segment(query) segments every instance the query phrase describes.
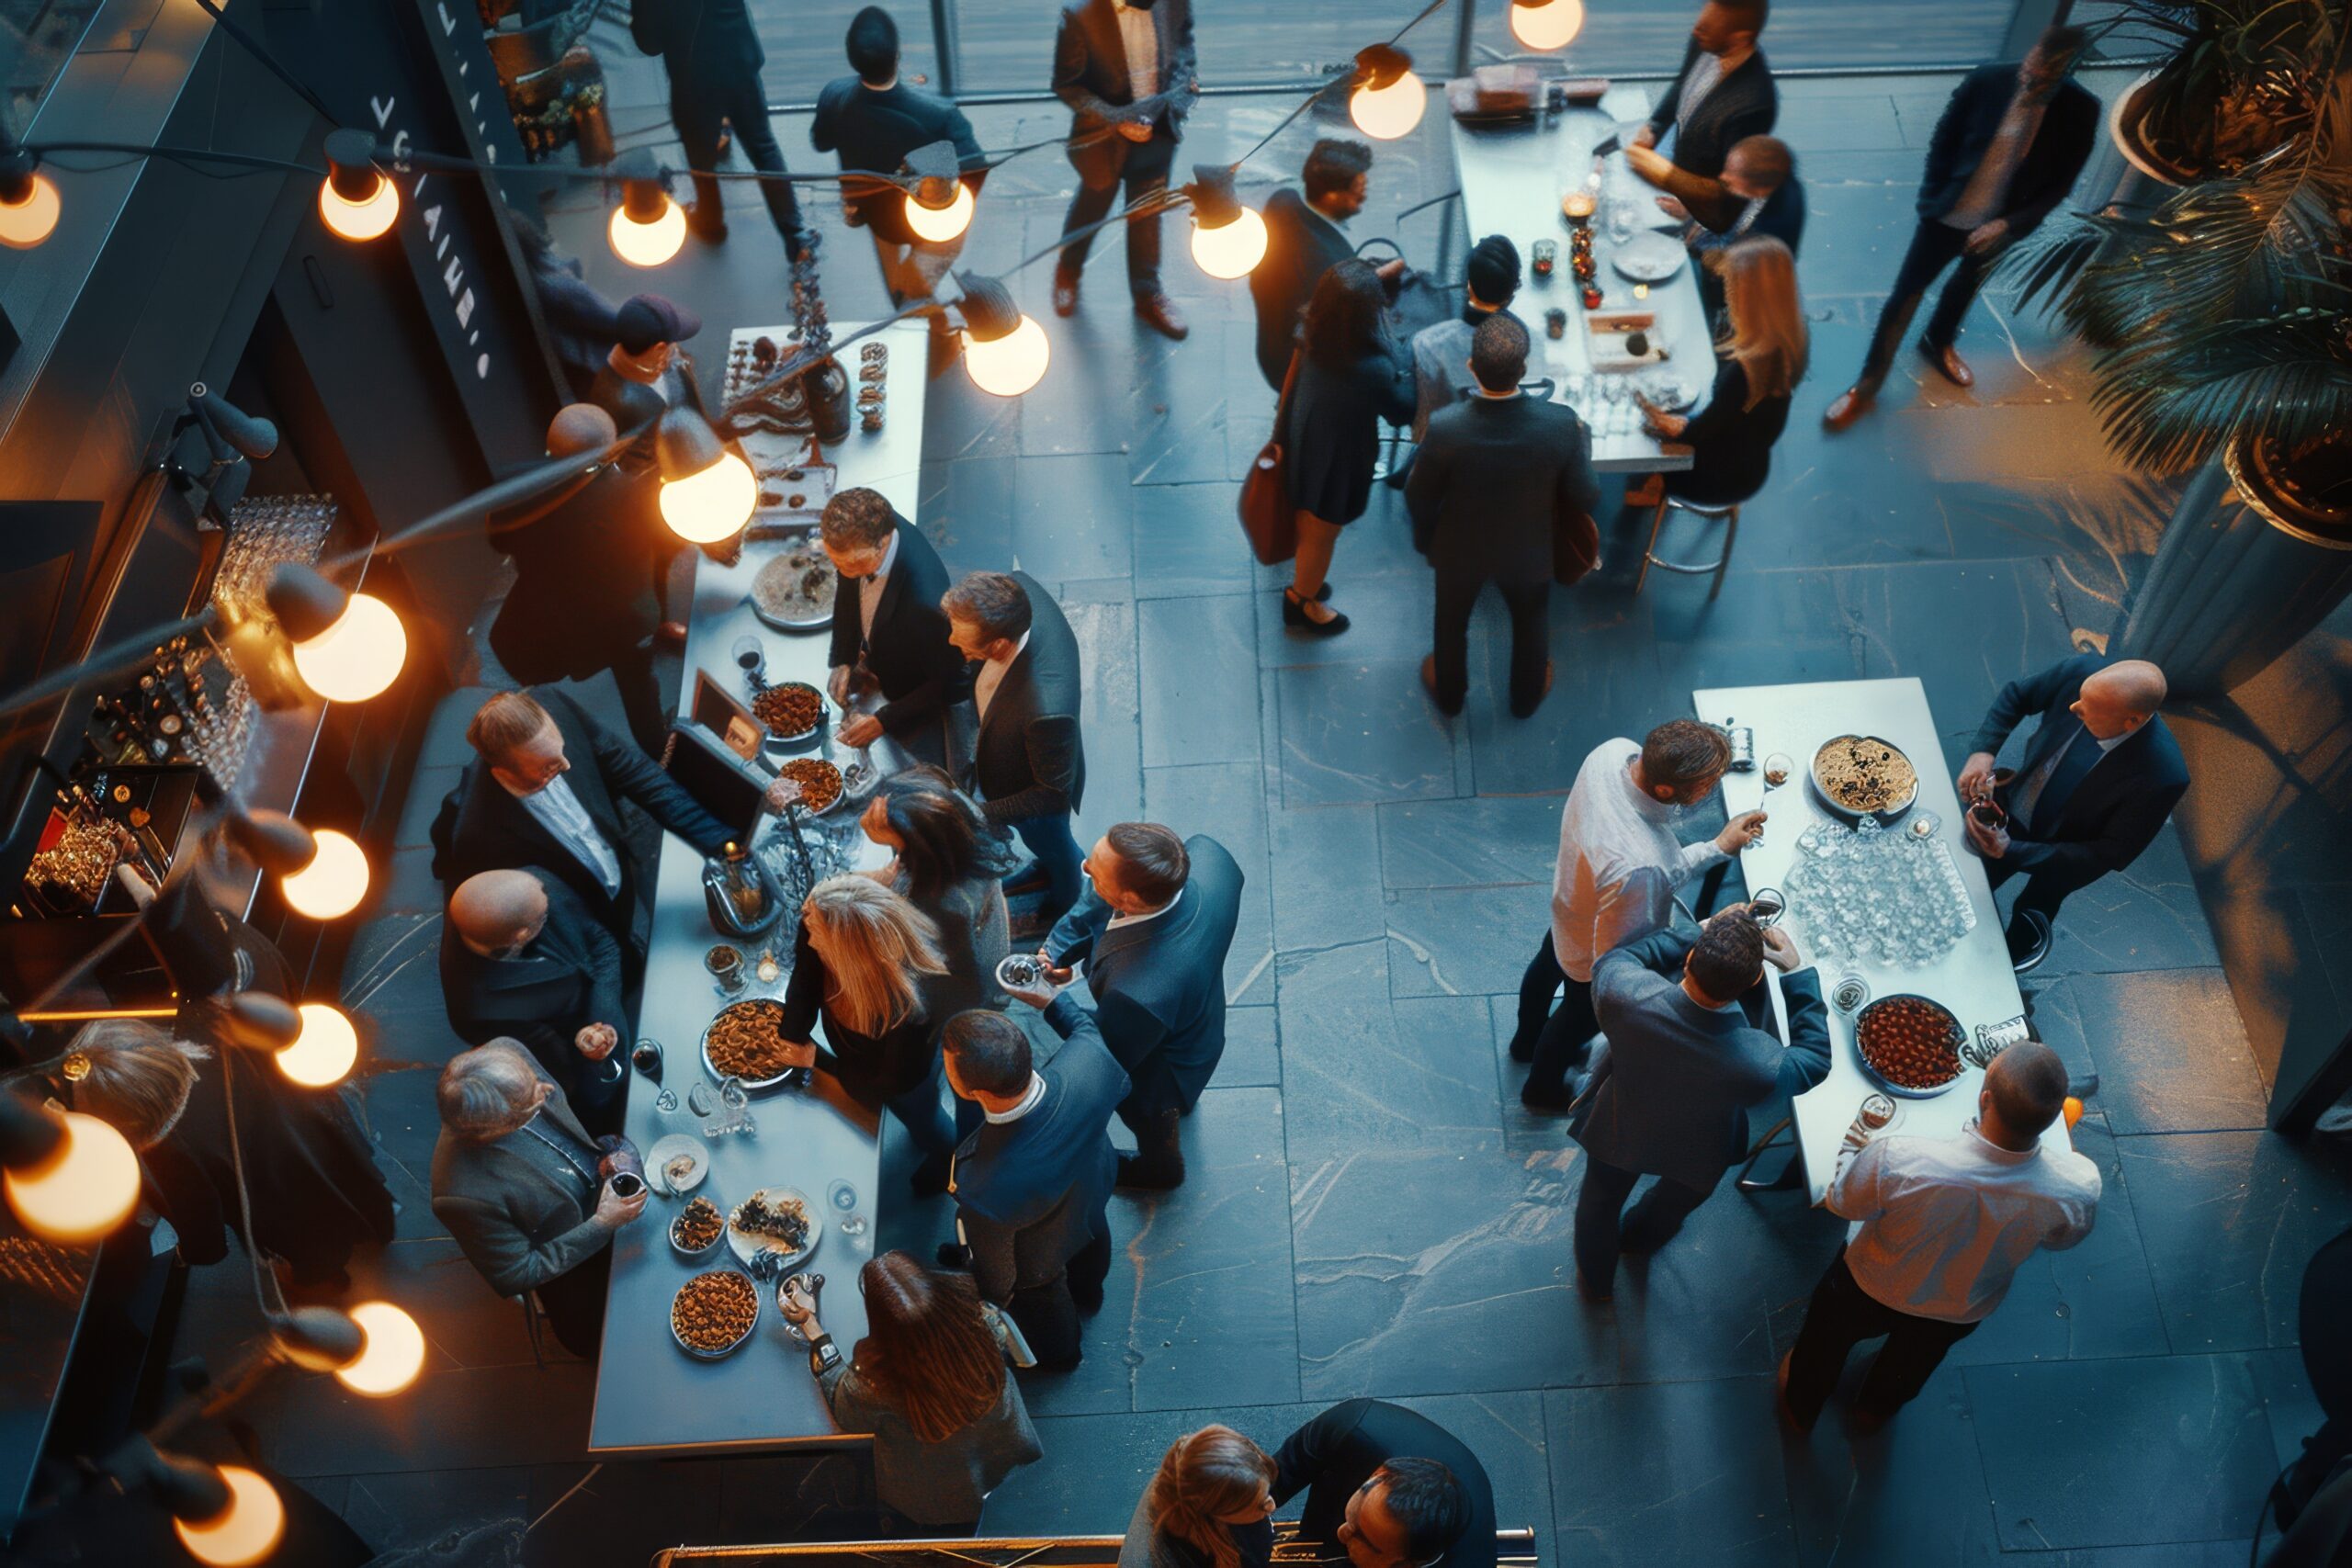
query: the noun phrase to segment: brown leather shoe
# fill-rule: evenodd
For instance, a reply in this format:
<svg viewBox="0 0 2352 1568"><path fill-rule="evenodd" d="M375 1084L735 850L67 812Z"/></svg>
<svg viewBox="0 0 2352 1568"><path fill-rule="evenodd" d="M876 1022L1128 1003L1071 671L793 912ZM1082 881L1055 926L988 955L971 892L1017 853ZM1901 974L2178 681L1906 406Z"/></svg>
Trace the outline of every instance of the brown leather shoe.
<svg viewBox="0 0 2352 1568"><path fill-rule="evenodd" d="M1923 339L1917 345L1919 353L1948 380L1956 386L1964 389L1973 387L1975 379L1972 370L1951 344L1938 348Z"/></svg>
<svg viewBox="0 0 2352 1568"><path fill-rule="evenodd" d="M1075 313L1079 299L1079 276L1057 272L1054 279L1052 298L1053 307L1057 316L1068 318Z"/></svg>
<svg viewBox="0 0 2352 1568"><path fill-rule="evenodd" d="M1136 313L1145 323L1173 341L1182 341L1189 336L1189 327L1172 299L1162 291L1151 295L1136 298L1134 307Z"/></svg>
<svg viewBox="0 0 2352 1568"><path fill-rule="evenodd" d="M1832 432L1842 432L1857 422L1871 406L1874 394L1858 384L1838 395L1826 410L1823 419L1824 427Z"/></svg>

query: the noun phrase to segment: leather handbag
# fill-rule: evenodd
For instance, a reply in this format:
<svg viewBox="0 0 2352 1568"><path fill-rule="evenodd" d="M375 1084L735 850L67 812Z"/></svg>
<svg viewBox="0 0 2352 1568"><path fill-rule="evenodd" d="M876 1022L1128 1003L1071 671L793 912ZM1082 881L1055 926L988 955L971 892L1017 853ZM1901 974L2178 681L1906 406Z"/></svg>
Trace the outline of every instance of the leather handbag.
<svg viewBox="0 0 2352 1568"><path fill-rule="evenodd" d="M1300 352L1295 349L1286 372L1276 409L1272 434L1256 457L1238 493L1238 519L1257 560L1271 566L1293 559L1297 545L1295 509L1290 496L1286 453L1282 438L1285 414L1298 372Z"/></svg>

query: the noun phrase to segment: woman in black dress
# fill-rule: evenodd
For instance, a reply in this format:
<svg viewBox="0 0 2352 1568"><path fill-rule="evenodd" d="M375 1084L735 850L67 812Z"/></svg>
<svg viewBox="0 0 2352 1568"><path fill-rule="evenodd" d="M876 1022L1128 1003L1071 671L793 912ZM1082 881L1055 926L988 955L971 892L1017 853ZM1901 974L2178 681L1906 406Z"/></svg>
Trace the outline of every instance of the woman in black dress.
<svg viewBox="0 0 2352 1568"><path fill-rule="evenodd" d="M1001 1010L1008 1003L995 978L995 968L1010 950L1009 920L1001 881L1016 859L970 799L958 792L942 771L923 764L885 779L860 819L867 839L893 852L893 862L874 873L875 878L904 897L934 923L946 972L932 993L939 1026L958 1011L978 1007Z"/></svg>
<svg viewBox="0 0 2352 1568"><path fill-rule="evenodd" d="M1353 257L1331 265L1319 279L1306 310L1297 374L1277 433L1287 455L1287 479L1298 536L1292 585L1283 595L1284 624L1323 637L1346 630L1350 619L1329 606L1326 578L1341 528L1362 515L1368 504L1380 444L1379 421L1408 424L1415 412L1417 396L1410 355L1386 325L1385 294L1375 267Z"/></svg>
<svg viewBox="0 0 2352 1568"><path fill-rule="evenodd" d="M1263 1568L1271 1560L1273 1543L1272 1487L1277 1470L1274 1461L1247 1438L1227 1427L1212 1425L1180 1438L1167 1451L1129 1526L1118 1558L1118 1568Z"/></svg>
<svg viewBox="0 0 2352 1568"><path fill-rule="evenodd" d="M1657 505L1659 489L1677 497L1711 506L1744 502L1759 491L1769 474L1771 451L1786 424L1794 388L1807 369L1808 336L1795 279L1792 253L1778 239L1761 237L1740 241L1724 251L1721 271L1729 332L1716 345L1719 366L1709 401L1699 414L1686 418L1644 404L1645 424L1653 435L1690 446L1694 457L1690 469L1652 478L1648 484L1628 493L1629 505Z"/></svg>

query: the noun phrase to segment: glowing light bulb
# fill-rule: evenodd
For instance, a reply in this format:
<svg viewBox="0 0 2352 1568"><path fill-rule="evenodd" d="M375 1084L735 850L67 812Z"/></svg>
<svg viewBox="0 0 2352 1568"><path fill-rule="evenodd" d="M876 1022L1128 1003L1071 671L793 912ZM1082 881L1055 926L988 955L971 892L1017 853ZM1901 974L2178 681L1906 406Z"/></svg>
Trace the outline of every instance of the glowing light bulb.
<svg viewBox="0 0 2352 1568"><path fill-rule="evenodd" d="M1374 140L1394 140L1408 134L1417 127L1424 114L1426 87L1418 75L1407 69L1386 86L1359 85L1350 96L1350 114L1357 128Z"/></svg>
<svg viewBox="0 0 2352 1568"><path fill-rule="evenodd" d="M359 1325L367 1337L359 1358L334 1371L337 1379L355 1392L372 1397L382 1397L406 1389L421 1371L425 1348L421 1329L411 1315L394 1303L371 1300L348 1308L348 1315Z"/></svg>
<svg viewBox="0 0 2352 1568"><path fill-rule="evenodd" d="M1250 274L1265 256L1268 246L1268 230L1259 211L1244 207L1233 220L1213 228L1203 225L1196 220L1192 238L1192 252L1196 264L1210 276L1224 280L1237 279Z"/></svg>
<svg viewBox="0 0 2352 1568"><path fill-rule="evenodd" d="M758 502L758 479L741 456L724 450L718 459L696 474L662 480L658 504L666 525L682 538L696 545L722 543L745 528Z"/></svg>
<svg viewBox="0 0 2352 1568"><path fill-rule="evenodd" d="M322 183L319 200L321 218L330 231L355 243L374 240L389 231L397 219L401 206L396 186L381 171L374 171L374 186L363 198L353 200L339 191L334 176Z"/></svg>
<svg viewBox="0 0 2352 1568"><path fill-rule="evenodd" d="M660 207L641 220L633 216L627 203L614 210L608 228L609 243L616 255L628 265L642 268L655 267L672 259L682 247L687 230L684 213L675 201L663 192L660 197Z"/></svg>
<svg viewBox="0 0 2352 1568"><path fill-rule="evenodd" d="M949 242L963 234L969 226L976 209L976 203L970 188L960 181L954 182L954 197L944 209L926 206L910 190L905 197L906 220L909 227L922 239L935 243Z"/></svg>
<svg viewBox="0 0 2352 1568"><path fill-rule="evenodd" d="M348 836L333 829L315 831L316 854L305 866L282 877L280 887L289 908L313 920L332 920L352 911L365 897L369 884L369 867L363 849Z"/></svg>
<svg viewBox="0 0 2352 1568"><path fill-rule="evenodd" d="M294 644L293 658L298 674L308 687L322 699L337 702L362 702L381 693L398 677L405 660L406 634L395 611L370 594L355 592L343 615L321 635Z"/></svg>
<svg viewBox="0 0 2352 1568"><path fill-rule="evenodd" d="M302 1026L295 1040L275 1054L276 1064L287 1078L306 1088L326 1088L340 1082L356 1064L359 1044L354 1025L339 1010L328 1004L304 1003L297 1009Z"/></svg>
<svg viewBox="0 0 2352 1568"><path fill-rule="evenodd" d="M128 1217L139 1197L140 1175L136 1156L122 1134L104 1120L81 1112L62 1112L64 1138L57 1149L37 1166L6 1172L3 1185L9 1203L25 1227L39 1236L62 1245L82 1245L103 1237Z"/></svg>
<svg viewBox="0 0 2352 1568"><path fill-rule="evenodd" d="M1018 396L1037 385L1050 362L1050 344L1040 323L1024 312L1012 331L994 339L980 341L967 329L966 334L965 363L972 380L983 390L1001 397Z"/></svg>
<svg viewBox="0 0 2352 1568"><path fill-rule="evenodd" d="M1532 51L1549 51L1565 48L1578 34L1585 20L1584 0L1514 0L1510 15L1512 34L1523 47Z"/></svg>
<svg viewBox="0 0 2352 1568"><path fill-rule="evenodd" d="M229 1507L212 1519L193 1522L175 1520L175 1531L189 1553L212 1568L241 1568L262 1562L277 1548L285 1529L285 1506L267 1479L243 1466L220 1465L220 1474L231 1490Z"/></svg>
<svg viewBox="0 0 2352 1568"><path fill-rule="evenodd" d="M28 249L40 245L54 231L62 207L57 187L45 175L34 174L28 177L22 199L15 202L0 197L0 243L14 249Z"/></svg>

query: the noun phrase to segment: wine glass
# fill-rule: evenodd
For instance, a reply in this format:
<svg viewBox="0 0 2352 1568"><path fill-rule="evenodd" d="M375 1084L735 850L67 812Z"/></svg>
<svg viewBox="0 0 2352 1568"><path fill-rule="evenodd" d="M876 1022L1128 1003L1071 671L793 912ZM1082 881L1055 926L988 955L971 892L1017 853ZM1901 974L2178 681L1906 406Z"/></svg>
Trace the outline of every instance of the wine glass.
<svg viewBox="0 0 2352 1568"><path fill-rule="evenodd" d="M732 656L754 691L761 688L764 673L764 644L757 636L747 634L737 637L732 646Z"/></svg>
<svg viewBox="0 0 2352 1568"><path fill-rule="evenodd" d="M1792 761L1786 753L1773 752L1765 759L1762 771L1765 795L1769 797L1770 794L1786 784L1794 770ZM1749 847L1761 847L1764 841L1764 834L1759 830Z"/></svg>

